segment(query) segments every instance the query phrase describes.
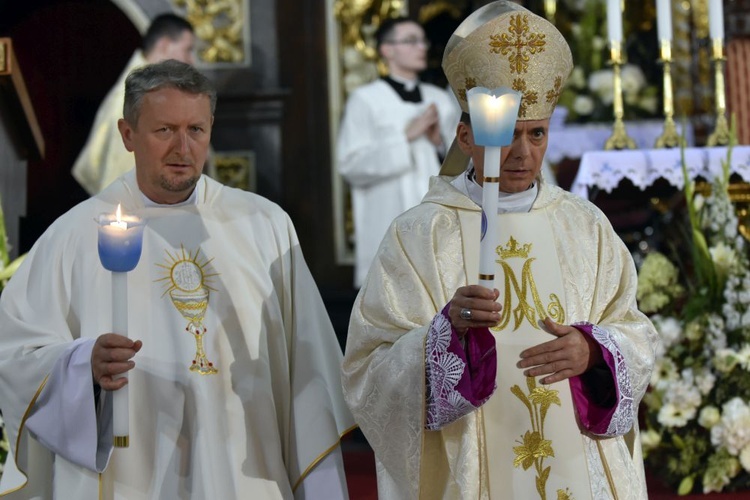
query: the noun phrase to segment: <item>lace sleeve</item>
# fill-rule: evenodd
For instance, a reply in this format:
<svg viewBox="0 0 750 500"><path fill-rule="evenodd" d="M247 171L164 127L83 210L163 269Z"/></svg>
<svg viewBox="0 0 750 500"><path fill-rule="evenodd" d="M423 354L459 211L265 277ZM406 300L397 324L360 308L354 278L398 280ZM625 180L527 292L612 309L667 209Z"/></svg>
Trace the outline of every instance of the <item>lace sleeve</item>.
<svg viewBox="0 0 750 500"><path fill-rule="evenodd" d="M427 397L426 406L426 429L437 430L472 412L486 402L494 391L497 363L494 338L488 329L469 329L463 339L459 338L448 319L447 306L435 316L429 326L426 342L425 355Z"/></svg>

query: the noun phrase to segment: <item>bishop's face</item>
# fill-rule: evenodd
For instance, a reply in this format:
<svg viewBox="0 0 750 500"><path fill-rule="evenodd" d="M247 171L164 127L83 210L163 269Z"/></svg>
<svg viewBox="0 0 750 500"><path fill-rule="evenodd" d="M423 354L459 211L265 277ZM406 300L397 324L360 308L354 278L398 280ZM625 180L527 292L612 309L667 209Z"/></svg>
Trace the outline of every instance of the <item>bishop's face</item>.
<svg viewBox="0 0 750 500"><path fill-rule="evenodd" d="M541 171L542 165L548 142L549 119L542 120L522 121L516 122L513 140L510 146L501 148L501 157L499 191L507 193L515 193L524 191L529 188ZM476 171L477 182L483 185L484 161L484 147L475 144L471 125L461 122L457 129L457 137L459 145L463 152L471 157Z"/></svg>
<svg viewBox="0 0 750 500"><path fill-rule="evenodd" d="M193 94L174 88L163 88L147 93L142 99L138 120L135 126L121 118L118 124L126 149L134 153L136 166L136 176L140 190L154 202L165 204L178 203L188 198L200 177L207 157L213 120L209 96L202 94Z"/></svg>

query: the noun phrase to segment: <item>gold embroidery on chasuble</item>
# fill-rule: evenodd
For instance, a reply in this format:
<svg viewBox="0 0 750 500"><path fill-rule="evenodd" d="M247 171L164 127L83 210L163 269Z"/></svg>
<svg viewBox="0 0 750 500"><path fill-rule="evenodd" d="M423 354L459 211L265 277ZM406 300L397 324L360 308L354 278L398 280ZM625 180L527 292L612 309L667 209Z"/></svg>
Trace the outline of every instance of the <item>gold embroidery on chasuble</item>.
<svg viewBox="0 0 750 500"><path fill-rule="evenodd" d="M528 348L554 340L554 336L546 331L541 323L545 317L564 325L568 319L564 282L559 265L558 249L551 223L544 210L526 213L498 215L496 226L500 244L496 249L495 287L500 291L501 317L498 326L492 329L497 349L497 391L482 408L486 446L484 455L488 465L490 499L497 500L523 498L547 500L562 499L591 500L592 496L584 445L576 419L572 395L567 381L546 385L541 384L538 377L527 377L517 365L521 353Z"/></svg>
<svg viewBox="0 0 750 500"><path fill-rule="evenodd" d="M189 370L204 375L214 374L218 373L218 369L207 357L204 346L204 337L207 333L207 329L203 324L209 301L210 291L217 291L209 285L212 278L219 273L212 273L211 260L200 255L199 249L192 253L181 247L180 251L174 255L167 250L166 264L156 264L164 270L165 276L155 281L164 283L166 289L162 296L168 294L174 306L177 310L188 323L185 330L193 336L196 346L196 351Z"/></svg>
<svg viewBox="0 0 750 500"><path fill-rule="evenodd" d="M549 294L549 302L545 305L539 292L532 269L532 263L537 259L528 256L533 248L531 244L520 245L512 235L506 245L497 247L496 252L500 259L496 260L503 270L502 276L503 282L499 287L503 300L500 323L491 330L498 331L505 330L509 324L512 316L514 320L512 330L516 331L525 319L534 329L540 329L538 322L548 316L557 323L565 323L565 312L558 295L553 292ZM520 282L513 268L508 261L513 258L525 259L522 268Z"/></svg>

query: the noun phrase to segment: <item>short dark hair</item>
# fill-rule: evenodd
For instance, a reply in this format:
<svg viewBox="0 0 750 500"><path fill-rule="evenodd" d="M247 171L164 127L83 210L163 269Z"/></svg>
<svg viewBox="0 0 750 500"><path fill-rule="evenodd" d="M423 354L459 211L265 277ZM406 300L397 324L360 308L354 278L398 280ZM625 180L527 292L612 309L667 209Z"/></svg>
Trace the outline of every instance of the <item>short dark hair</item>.
<svg viewBox="0 0 750 500"><path fill-rule="evenodd" d="M179 39L185 31L194 32L192 25L185 19L175 14L169 13L165 13L159 15L154 18L143 38L142 47L144 53L147 54L152 50L160 39L167 37L174 42Z"/></svg>
<svg viewBox="0 0 750 500"><path fill-rule="evenodd" d="M387 41L394 31L396 26L406 23L413 23L419 25L417 21L408 17L400 16L402 17L388 18L383 21L375 32L376 50L379 50L382 44Z"/></svg>
<svg viewBox="0 0 750 500"><path fill-rule="evenodd" d="M125 83L125 96L123 110L123 117L132 127L136 127L140 113L142 100L147 93L164 88L173 88L196 95L201 94L209 97L211 114L214 114L217 97L216 89L209 79L191 65L171 59L159 63L147 65L132 71L127 77Z"/></svg>

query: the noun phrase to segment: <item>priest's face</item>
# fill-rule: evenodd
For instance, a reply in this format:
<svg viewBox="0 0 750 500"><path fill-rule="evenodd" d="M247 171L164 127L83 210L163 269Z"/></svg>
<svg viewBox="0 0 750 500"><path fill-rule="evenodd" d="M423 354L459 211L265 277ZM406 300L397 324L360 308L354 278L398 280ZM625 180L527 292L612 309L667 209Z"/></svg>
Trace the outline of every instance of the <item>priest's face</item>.
<svg viewBox="0 0 750 500"><path fill-rule="evenodd" d="M190 30L184 30L177 38L173 39L168 36L164 36L158 40L151 54L148 55L149 62L158 62L170 59L174 59L189 64L194 64L194 59L193 55L195 42L195 36Z"/></svg>
<svg viewBox="0 0 750 500"><path fill-rule="evenodd" d="M392 32L381 45L380 51L388 66L390 74L407 78L415 78L418 72L425 70L427 66L427 54L429 47L424 31L416 22L401 22L393 27Z"/></svg>
<svg viewBox="0 0 750 500"><path fill-rule="evenodd" d="M543 120L517 121L511 145L501 149L501 157L499 190L506 193L522 192L529 188L540 173L548 142L549 119ZM484 160L484 146L475 145L471 125L460 122L457 131L457 138L462 151L471 157L476 170L476 179L479 184L483 184Z"/></svg>
<svg viewBox="0 0 750 500"><path fill-rule="evenodd" d="M178 203L188 198L201 175L208 153L213 117L211 113L209 96L202 94L193 94L174 88L164 88L146 93L142 99L137 124L132 125L122 118L118 124L126 149L134 153L136 166L136 176L140 190L154 202L165 204Z"/></svg>

